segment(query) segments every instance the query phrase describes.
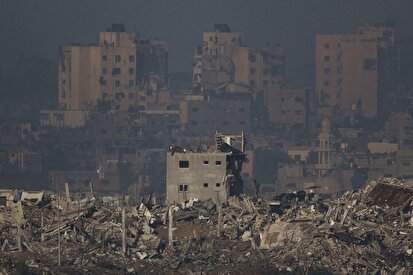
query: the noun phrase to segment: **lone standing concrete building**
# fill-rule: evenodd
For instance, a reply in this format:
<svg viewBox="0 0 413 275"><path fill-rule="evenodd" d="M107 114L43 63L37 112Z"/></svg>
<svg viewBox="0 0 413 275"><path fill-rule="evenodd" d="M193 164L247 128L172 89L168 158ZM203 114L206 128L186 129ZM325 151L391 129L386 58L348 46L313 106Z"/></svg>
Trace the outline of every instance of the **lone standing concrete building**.
<svg viewBox="0 0 413 275"><path fill-rule="evenodd" d="M214 150L198 152L189 151L176 147L171 148L167 154L167 177L166 181L167 189L167 197L166 198L168 203L177 203L184 202L192 198L198 198L202 200L212 199L216 202L223 202L227 200L229 196L241 193L243 189L240 173L242 169L242 165L245 158L244 149L244 135L236 136L229 136L216 133L215 137L216 145Z"/></svg>

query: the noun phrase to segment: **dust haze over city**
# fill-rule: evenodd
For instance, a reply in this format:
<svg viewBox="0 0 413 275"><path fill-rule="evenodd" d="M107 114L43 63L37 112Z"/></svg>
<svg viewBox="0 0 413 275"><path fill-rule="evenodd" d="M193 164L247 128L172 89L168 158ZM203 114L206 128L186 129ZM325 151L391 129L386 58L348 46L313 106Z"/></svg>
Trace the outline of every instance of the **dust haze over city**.
<svg viewBox="0 0 413 275"><path fill-rule="evenodd" d="M0 274L76 273L157 274L412 274L413 266L413 5L411 1L355 0L259 1L96 1L18 1L0 2L0 240Z"/></svg>

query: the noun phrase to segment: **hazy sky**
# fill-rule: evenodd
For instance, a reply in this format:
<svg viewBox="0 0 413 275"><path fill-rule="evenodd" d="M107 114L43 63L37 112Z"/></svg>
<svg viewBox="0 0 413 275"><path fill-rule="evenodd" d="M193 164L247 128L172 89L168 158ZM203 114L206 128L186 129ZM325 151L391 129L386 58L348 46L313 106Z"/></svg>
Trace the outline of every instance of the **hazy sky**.
<svg viewBox="0 0 413 275"><path fill-rule="evenodd" d="M264 45L268 42L275 42L285 45L287 52L287 62L289 66L312 63L314 34L340 32L351 32L360 24L371 23L395 19L400 33L413 35L413 0L264 0L211 0L207 1L189 0L149 0L145 1L125 0L0 0L0 57L2 69L13 69L20 54L39 55L57 60L57 46L76 42L89 43L97 41L99 31L104 31L112 22L125 23L127 30L138 32L142 38L152 39L157 37L168 42L170 50L170 72L191 71L191 56L195 45L200 43L202 31L212 31L214 23L228 23L233 30L245 33L249 45Z"/></svg>

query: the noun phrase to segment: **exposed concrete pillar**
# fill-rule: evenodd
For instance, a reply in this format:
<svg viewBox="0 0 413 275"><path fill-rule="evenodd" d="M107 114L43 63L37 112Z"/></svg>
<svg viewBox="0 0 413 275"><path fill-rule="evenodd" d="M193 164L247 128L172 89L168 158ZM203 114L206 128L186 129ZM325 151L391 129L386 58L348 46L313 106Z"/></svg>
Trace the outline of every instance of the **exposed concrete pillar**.
<svg viewBox="0 0 413 275"><path fill-rule="evenodd" d="M169 222L168 237L169 245L172 245L173 243L173 216L172 207L169 207L168 218L169 218Z"/></svg>
<svg viewBox="0 0 413 275"><path fill-rule="evenodd" d="M124 256L126 256L127 251L126 240L126 211L124 207L122 210L122 251Z"/></svg>

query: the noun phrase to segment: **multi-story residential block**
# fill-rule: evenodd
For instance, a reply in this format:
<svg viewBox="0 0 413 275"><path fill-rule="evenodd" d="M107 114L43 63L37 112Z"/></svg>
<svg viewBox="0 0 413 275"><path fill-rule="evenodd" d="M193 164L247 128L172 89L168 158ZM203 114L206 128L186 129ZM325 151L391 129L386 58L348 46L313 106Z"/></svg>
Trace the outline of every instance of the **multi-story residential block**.
<svg viewBox="0 0 413 275"><path fill-rule="evenodd" d="M204 98L192 100L190 99L181 101L180 106L180 119L186 133L190 135L211 135L217 131L224 131L230 134L234 134L243 131L247 133L251 132L251 124L252 116L251 109L252 99L249 94L226 94L219 96L206 96Z"/></svg>
<svg viewBox="0 0 413 275"><path fill-rule="evenodd" d="M73 45L60 47L59 54L58 79L59 103L62 108L68 110L89 110L98 107L97 100L106 100L112 103L112 110L125 110L138 105L138 89L143 86L157 87L166 83L168 50L165 42L159 41L138 40L137 34L125 32L124 25L114 23L108 31L99 33L99 43L95 45Z"/></svg>
<svg viewBox="0 0 413 275"><path fill-rule="evenodd" d="M268 120L283 129L289 129L294 128L298 130L305 130L308 124L309 102L309 90L305 88L280 88L274 87L266 91L265 95L265 104L267 108Z"/></svg>
<svg viewBox="0 0 413 275"><path fill-rule="evenodd" d="M329 115L336 114L340 114L346 117L352 117L355 113L359 113L363 116L369 118L375 118L379 115L385 113L386 99L386 94L391 87L392 83L392 69L394 65L392 51L394 44L394 28L385 26L367 26L358 28L356 34L343 35L339 34L325 35L317 35L315 45L315 84L319 105L325 109Z"/></svg>
<svg viewBox="0 0 413 275"><path fill-rule="evenodd" d="M240 174L242 170L242 165L245 158L244 149L244 136L230 136L217 133L215 136L216 143L215 150L211 151L193 152L176 148L171 148L167 154L166 161L167 165L166 186L166 199L168 203L179 203L187 201L191 198L198 198L202 200L212 199L217 203L225 202L229 196L238 194L242 192L243 186Z"/></svg>
<svg viewBox="0 0 413 275"><path fill-rule="evenodd" d="M284 48L279 45L272 45L262 49L255 47L250 47L245 43L244 34L240 32L231 32L229 26L224 24L217 24L215 27L215 32L204 32L202 45L198 46L194 55L193 80L194 88L200 91L225 89L230 90L229 83L235 83L245 85L250 87L257 91L261 91L267 87L280 86L284 83L284 67L285 59Z"/></svg>

